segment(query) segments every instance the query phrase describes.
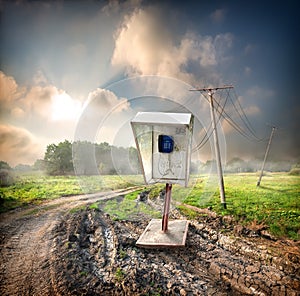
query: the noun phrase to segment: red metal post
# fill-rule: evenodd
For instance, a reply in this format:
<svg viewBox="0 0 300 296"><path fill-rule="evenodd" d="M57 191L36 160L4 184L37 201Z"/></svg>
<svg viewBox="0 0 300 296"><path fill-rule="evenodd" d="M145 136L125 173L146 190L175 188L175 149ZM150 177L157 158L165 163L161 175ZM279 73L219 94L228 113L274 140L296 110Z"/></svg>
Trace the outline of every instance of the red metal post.
<svg viewBox="0 0 300 296"><path fill-rule="evenodd" d="M164 209L162 221L162 231L165 232L168 230L168 219L170 206L171 196L172 184L166 183L166 192L165 196Z"/></svg>

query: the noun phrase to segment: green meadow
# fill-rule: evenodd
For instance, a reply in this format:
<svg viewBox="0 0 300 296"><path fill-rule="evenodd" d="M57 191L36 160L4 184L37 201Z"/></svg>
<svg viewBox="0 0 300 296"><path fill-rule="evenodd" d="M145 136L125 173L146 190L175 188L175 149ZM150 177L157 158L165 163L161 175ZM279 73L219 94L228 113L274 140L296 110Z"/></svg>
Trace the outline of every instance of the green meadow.
<svg viewBox="0 0 300 296"><path fill-rule="evenodd" d="M0 212L4 212L21 206L25 206L33 204L37 204L47 199L53 199L65 196L75 195L120 189L129 187L136 183L142 184L142 176L132 176L120 177L116 175L94 176L83 176L79 177L75 176L49 176L36 174L34 175L22 174L14 177L14 183L10 186L0 187L0 196L1 200L0 207Z"/></svg>
<svg viewBox="0 0 300 296"><path fill-rule="evenodd" d="M190 192L184 195L185 188L179 188L173 191L173 199L183 199L183 203L195 206L201 208L210 208L215 212L221 215L232 215L238 223L245 225L255 224L257 225L266 226L270 233L278 237L286 237L298 240L300 239L300 176L292 176L287 173L270 173L264 176L259 187L256 186L258 175L254 173L248 173L246 174L233 174L225 175L224 179L226 200L227 207L225 210L221 205L219 191L217 187L215 192L207 189L207 176L200 177Z"/></svg>
<svg viewBox="0 0 300 296"><path fill-rule="evenodd" d="M220 203L218 184L215 177L204 175L191 176L190 186L186 188L174 185L172 191L172 200L177 201L177 204L186 204L201 208L209 208L220 215L231 215L239 223L245 225L255 224L265 226L271 234L279 237L300 240L300 176L293 176L286 173L267 173L262 179L260 187L256 186L258 175L254 173L245 173L243 174L229 174L224 176L227 209L223 208ZM103 209L117 219L124 219L140 212L156 217L160 214L140 202L137 207L136 196L142 190L150 190L149 198L155 198L164 187L164 183L145 187L141 176L87 176L79 178L75 176L63 176L59 177L38 175L21 175L16 177L13 185L0 188L0 194L1 200L0 211L3 212L18 207L39 203L44 200L57 198L64 196L113 190L130 187L134 185L141 185L140 191L130 194L119 200L110 200L100 205ZM186 211L187 215L193 216L192 210ZM184 206L177 207L184 211ZM98 207L95 203L92 207Z"/></svg>

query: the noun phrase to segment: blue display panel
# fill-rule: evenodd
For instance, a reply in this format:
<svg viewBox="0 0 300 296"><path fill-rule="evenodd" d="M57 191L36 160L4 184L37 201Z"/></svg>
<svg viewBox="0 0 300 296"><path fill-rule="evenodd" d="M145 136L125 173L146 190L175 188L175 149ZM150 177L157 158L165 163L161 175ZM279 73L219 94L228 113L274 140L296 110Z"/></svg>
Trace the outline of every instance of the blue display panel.
<svg viewBox="0 0 300 296"><path fill-rule="evenodd" d="M173 151L174 145L174 141L172 137L167 135L159 135L158 140L158 148L159 152L164 153L171 153Z"/></svg>

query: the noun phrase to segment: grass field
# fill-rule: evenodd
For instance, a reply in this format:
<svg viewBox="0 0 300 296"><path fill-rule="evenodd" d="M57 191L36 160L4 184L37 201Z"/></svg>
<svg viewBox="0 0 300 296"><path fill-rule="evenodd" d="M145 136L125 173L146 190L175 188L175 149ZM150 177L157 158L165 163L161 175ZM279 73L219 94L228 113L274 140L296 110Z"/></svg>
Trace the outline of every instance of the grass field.
<svg viewBox="0 0 300 296"><path fill-rule="evenodd" d="M0 206L0 212L2 212L18 207L34 203L38 203L46 199L53 199L65 196L76 195L86 193L92 193L102 191L106 191L124 188L130 186L134 183L138 183L142 184L142 176L129 176L125 178L121 178L118 176L113 175L107 176L85 176L79 178L75 176L56 176L32 175L22 174L15 177L15 182L13 185L5 187L0 187L0 196L2 200Z"/></svg>
<svg viewBox="0 0 300 296"><path fill-rule="evenodd" d="M300 177L279 173L274 173L264 176L259 187L256 186L258 176L255 174L231 174L224 177L225 188L227 208L226 210L221 206L218 189L211 197L205 190L204 186L205 182L201 182L196 184L191 192L184 198L183 202L195 206L202 208L211 207L212 210L222 215L232 215L238 222L246 225L255 223L255 224L268 227L271 233L279 237L288 237L292 239L300 240ZM176 193L174 192L174 198L176 198ZM208 178L203 175L203 179Z"/></svg>
<svg viewBox="0 0 300 296"><path fill-rule="evenodd" d="M203 208L209 207L220 215L232 215L237 222L247 225L253 223L266 226L273 235L299 240L300 236L300 176L293 176L283 173L269 173L263 177L260 188L256 186L258 176L254 174L231 174L224 177L226 196L227 210L221 208L218 188L216 183L211 181L211 176L203 175L191 177L193 186L186 188L175 185L172 191L172 200ZM0 211L3 212L13 208L39 202L45 199L51 199L63 196L125 188L134 184L143 184L141 176L128 176L120 178L119 176L99 176L83 177L79 179L75 176L54 177L38 175L20 175L14 185L0 188L1 203ZM124 209L124 212L120 212L120 219L126 218L126 213L130 213L136 210L134 198L138 193L125 196L121 206L112 201L108 204L107 209ZM146 187L151 190L150 196L156 196L164 187L164 183ZM145 207L144 211L149 211ZM80 184L84 184L83 188Z"/></svg>

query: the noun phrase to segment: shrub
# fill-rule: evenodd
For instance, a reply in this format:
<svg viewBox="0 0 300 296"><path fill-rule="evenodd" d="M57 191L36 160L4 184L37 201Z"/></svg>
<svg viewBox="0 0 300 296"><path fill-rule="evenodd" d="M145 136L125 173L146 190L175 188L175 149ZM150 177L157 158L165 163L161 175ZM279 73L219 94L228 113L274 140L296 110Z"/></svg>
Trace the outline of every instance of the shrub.
<svg viewBox="0 0 300 296"><path fill-rule="evenodd" d="M300 175L300 168L296 168L298 167L291 169L291 172L290 170L289 175L297 176Z"/></svg>
<svg viewBox="0 0 300 296"><path fill-rule="evenodd" d="M12 185L14 183L14 179L10 171L6 169L0 169L0 187L4 187Z"/></svg>

